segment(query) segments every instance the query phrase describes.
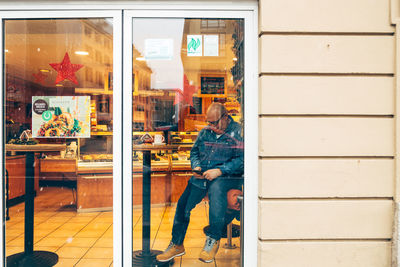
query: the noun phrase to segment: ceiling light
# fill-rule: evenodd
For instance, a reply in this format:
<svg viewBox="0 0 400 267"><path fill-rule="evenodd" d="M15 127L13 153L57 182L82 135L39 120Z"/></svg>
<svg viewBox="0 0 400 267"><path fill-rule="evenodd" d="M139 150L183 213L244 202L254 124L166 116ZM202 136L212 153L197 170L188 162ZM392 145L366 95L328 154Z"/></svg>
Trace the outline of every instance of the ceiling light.
<svg viewBox="0 0 400 267"><path fill-rule="evenodd" d="M90 54L86 51L75 51L75 54L80 55L88 55Z"/></svg>
<svg viewBox="0 0 400 267"><path fill-rule="evenodd" d="M10 51L7 49L5 49L5 53L8 53Z"/></svg>
<svg viewBox="0 0 400 267"><path fill-rule="evenodd" d="M136 60L140 61L144 61L147 60L143 57L137 57Z"/></svg>
<svg viewBox="0 0 400 267"><path fill-rule="evenodd" d="M39 48L37 48L37 52L40 52L42 50Z"/></svg>
<svg viewBox="0 0 400 267"><path fill-rule="evenodd" d="M44 73L48 73L51 71L47 69L41 69L39 71Z"/></svg>
<svg viewBox="0 0 400 267"><path fill-rule="evenodd" d="M235 56L235 58L233 58L233 61L237 61L238 60Z"/></svg>

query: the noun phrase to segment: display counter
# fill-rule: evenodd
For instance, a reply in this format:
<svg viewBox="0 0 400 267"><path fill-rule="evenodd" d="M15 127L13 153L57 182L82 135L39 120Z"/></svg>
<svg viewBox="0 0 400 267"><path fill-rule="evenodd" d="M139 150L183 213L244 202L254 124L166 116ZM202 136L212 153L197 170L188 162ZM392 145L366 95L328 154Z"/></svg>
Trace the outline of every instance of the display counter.
<svg viewBox="0 0 400 267"><path fill-rule="evenodd" d="M82 173L78 174L77 185L77 212L103 211L107 211L112 210L113 202L113 178L112 173Z"/></svg>
<svg viewBox="0 0 400 267"><path fill-rule="evenodd" d="M25 194L25 169L26 155L17 155L13 156L6 156L5 165L9 177L8 181L9 189L8 194L9 192L9 204L12 205L19 203L23 201L23 197ZM38 159L39 154L35 154L35 175L34 188L37 193L39 189L39 181L38 176L39 178L39 157Z"/></svg>
<svg viewBox="0 0 400 267"><path fill-rule="evenodd" d="M49 158L41 159L40 164L40 172L44 173L53 172L59 172L61 169L63 172L74 173L77 171L77 160L75 159L70 159L58 157L47 157Z"/></svg>
<svg viewBox="0 0 400 267"><path fill-rule="evenodd" d="M40 178L41 182L47 185L56 184L64 181L75 182L76 180L77 164L77 160L74 158L62 158L58 155L54 156L49 156L40 160Z"/></svg>
<svg viewBox="0 0 400 267"><path fill-rule="evenodd" d="M82 212L104 210L110 210L112 206L112 191L113 185L112 181L113 177L112 166L112 162L85 162L79 161L77 169L77 205L78 211ZM158 193L151 195L151 204L168 204L172 202L176 202L186 185L186 183L192 174L189 161L177 160L173 160L170 154L166 160L152 161L151 190ZM133 205L140 205L142 201L142 161L133 161Z"/></svg>
<svg viewBox="0 0 400 267"><path fill-rule="evenodd" d="M96 135L95 139L97 143L92 140L78 141L78 148L75 158L63 158L58 154L49 155L44 159L40 159L40 173L41 179L61 181L76 181L76 204L78 212L102 211L111 210L113 205L113 162L112 145L110 148L108 140L109 136ZM191 176L190 154L190 150L197 136L196 132L192 133L188 132L171 132L168 138L174 141L176 148L169 150L158 149L151 152L151 191L158 194L151 194L151 204L169 204L177 201L184 190L188 180ZM142 202L142 189L143 155L143 151L132 151L132 157L133 175L132 179L133 187L133 206L139 206ZM136 141L140 140L140 135L148 134L153 138L155 134L160 134L163 132L156 132L144 133L134 132L134 138ZM91 146L97 145L105 149L96 149Z"/></svg>
<svg viewBox="0 0 400 267"><path fill-rule="evenodd" d="M104 211L112 209L113 167L113 161L104 162L99 160L95 161L91 155L91 161L86 160L77 161L77 208L78 212ZM192 176L188 151L178 151L175 153L168 154L166 153L152 153L152 163L151 188L152 192L157 192L157 194L152 194L151 199L151 204L168 204L177 201L186 186L187 180ZM142 156L141 152L136 152L132 165L133 167L133 206L139 206L142 202Z"/></svg>

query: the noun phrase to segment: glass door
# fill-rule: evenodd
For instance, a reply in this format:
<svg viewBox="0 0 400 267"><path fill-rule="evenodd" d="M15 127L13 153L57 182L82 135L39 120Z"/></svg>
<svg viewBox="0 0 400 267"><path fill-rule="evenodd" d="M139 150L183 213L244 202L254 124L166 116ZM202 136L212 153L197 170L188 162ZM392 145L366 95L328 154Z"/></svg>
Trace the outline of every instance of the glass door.
<svg viewBox="0 0 400 267"><path fill-rule="evenodd" d="M257 177L257 140L249 130L257 132L257 109L255 93L257 78L255 54L256 22L252 11L206 11L184 11L144 10L45 11L20 11L0 12L2 44L0 56L3 62L1 80L3 87L1 111L4 131L0 133L2 155L4 228L0 228L0 233L4 238L5 249L0 252L6 264L28 262L34 266L132 266L152 265L163 266L202 266L214 261L218 265L239 266L242 259L250 266L255 265L257 246L257 220L241 220L240 215L247 214L244 218L254 218L257 213L257 185L248 177ZM246 209L237 200L243 193Z"/></svg>
<svg viewBox="0 0 400 267"><path fill-rule="evenodd" d="M121 54L121 11L93 11L27 12L1 12L2 23L3 57L2 81L3 89L2 110L4 133L2 146L5 206L5 254L7 266L28 266L54 266L121 266L121 198L121 119Z"/></svg>
<svg viewBox="0 0 400 267"><path fill-rule="evenodd" d="M247 144L246 111L246 79L251 80L245 70L247 34L251 34L248 12L207 12L189 11L127 11L124 16L124 56L129 59L124 65L124 135L124 203L124 264L136 266L207 266L211 262L228 266L240 266L243 249L241 245L241 206L237 199L246 189L245 153Z"/></svg>

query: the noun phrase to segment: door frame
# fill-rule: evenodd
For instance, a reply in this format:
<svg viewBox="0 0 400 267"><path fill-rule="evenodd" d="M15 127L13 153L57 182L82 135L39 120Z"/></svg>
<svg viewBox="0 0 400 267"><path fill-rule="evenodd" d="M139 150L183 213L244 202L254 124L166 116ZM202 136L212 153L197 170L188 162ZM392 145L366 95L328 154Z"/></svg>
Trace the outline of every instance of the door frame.
<svg viewBox="0 0 400 267"><path fill-rule="evenodd" d="M132 18L233 18L244 18L245 49L244 66L244 98L245 102L244 123L245 162L244 217L244 231L244 266L257 266L258 226L258 109L258 105L253 103L258 103L258 72L257 67L258 57L257 53L258 49L257 44L257 17L254 11L242 10L207 10L206 17L204 11L198 10L188 10L143 9L139 10L128 10L124 11L124 58L129 59L124 61L123 88L123 101L124 119L123 140L124 148L132 148L132 76L132 51L131 47L132 41ZM123 238L123 248L128 251L132 251L132 179L124 179L123 198L124 198L123 219L124 230ZM132 162L132 149L123 149L123 157L125 162ZM123 169L124 177L132 177L132 164L124 164ZM132 266L132 256L128 253L124 253L123 258L124 266Z"/></svg>
<svg viewBox="0 0 400 267"><path fill-rule="evenodd" d="M0 44L0 51L4 50L3 24L5 20L20 19L48 19L99 18L113 18L113 130L113 223L113 261L115 266L122 266L122 242L116 242L116 237L122 236L122 200L121 196L122 180L122 132L115 129L122 129L122 116L116 116L122 113L121 105L122 99L122 19L122 12L119 10L108 11L102 10L92 10L88 11L82 10L75 11L69 10L64 10L60 11L49 11L45 12L39 11L0 11L0 23L1 21L0 34L2 41ZM2 158L2 162L5 162L5 156L3 144L4 136L4 115L3 105L0 104L0 111L2 122L2 131L0 131L0 149ZM5 94L4 86L4 64L3 53L0 53L0 62L2 62L0 69L0 84L2 84L2 93L0 97L1 103L3 103ZM5 241L4 243L5 226L0 227L0 236L1 240L0 251L1 262L5 265ZM3 211L5 208L4 197L0 197L0 205ZM4 172L4 164L1 164L0 170L3 175ZM4 191L1 185L0 190L1 196L4 196ZM3 212L2 213L2 222L6 221Z"/></svg>

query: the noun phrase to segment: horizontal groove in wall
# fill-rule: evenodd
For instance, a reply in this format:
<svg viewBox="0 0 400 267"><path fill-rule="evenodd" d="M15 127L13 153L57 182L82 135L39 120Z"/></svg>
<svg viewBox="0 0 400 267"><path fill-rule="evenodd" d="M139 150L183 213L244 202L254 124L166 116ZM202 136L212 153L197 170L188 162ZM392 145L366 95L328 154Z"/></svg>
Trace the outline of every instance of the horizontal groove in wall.
<svg viewBox="0 0 400 267"><path fill-rule="evenodd" d="M294 201L292 200L299 201L322 201L320 200L327 201L334 201L359 200L393 200L393 197L314 197L303 197L273 198L267 198L259 197L260 202L261 201Z"/></svg>
<svg viewBox="0 0 400 267"><path fill-rule="evenodd" d="M391 32L299 32L293 31L295 32L279 31L261 31L259 34L259 38L263 35L308 35L327 36L331 35L354 36L393 36L395 31Z"/></svg>
<svg viewBox="0 0 400 267"><path fill-rule="evenodd" d="M298 72L291 72L287 73L279 72L261 72L260 74L259 72L259 77L264 76L350 76L363 77L367 76L372 77L394 77L394 73L326 73L310 72L306 73Z"/></svg>
<svg viewBox="0 0 400 267"><path fill-rule="evenodd" d="M266 117L306 117L304 118L311 117L337 117L341 118L345 117L360 118L392 118L395 116L392 114L373 115L359 114L259 114L260 119L261 118Z"/></svg>
<svg viewBox="0 0 400 267"><path fill-rule="evenodd" d="M259 156L259 158L260 160L265 159L295 159L293 160L300 159L394 159L394 156Z"/></svg>
<svg viewBox="0 0 400 267"><path fill-rule="evenodd" d="M358 242L362 241L367 242L389 242L393 239L260 239L259 237L259 241L264 242L310 242Z"/></svg>

